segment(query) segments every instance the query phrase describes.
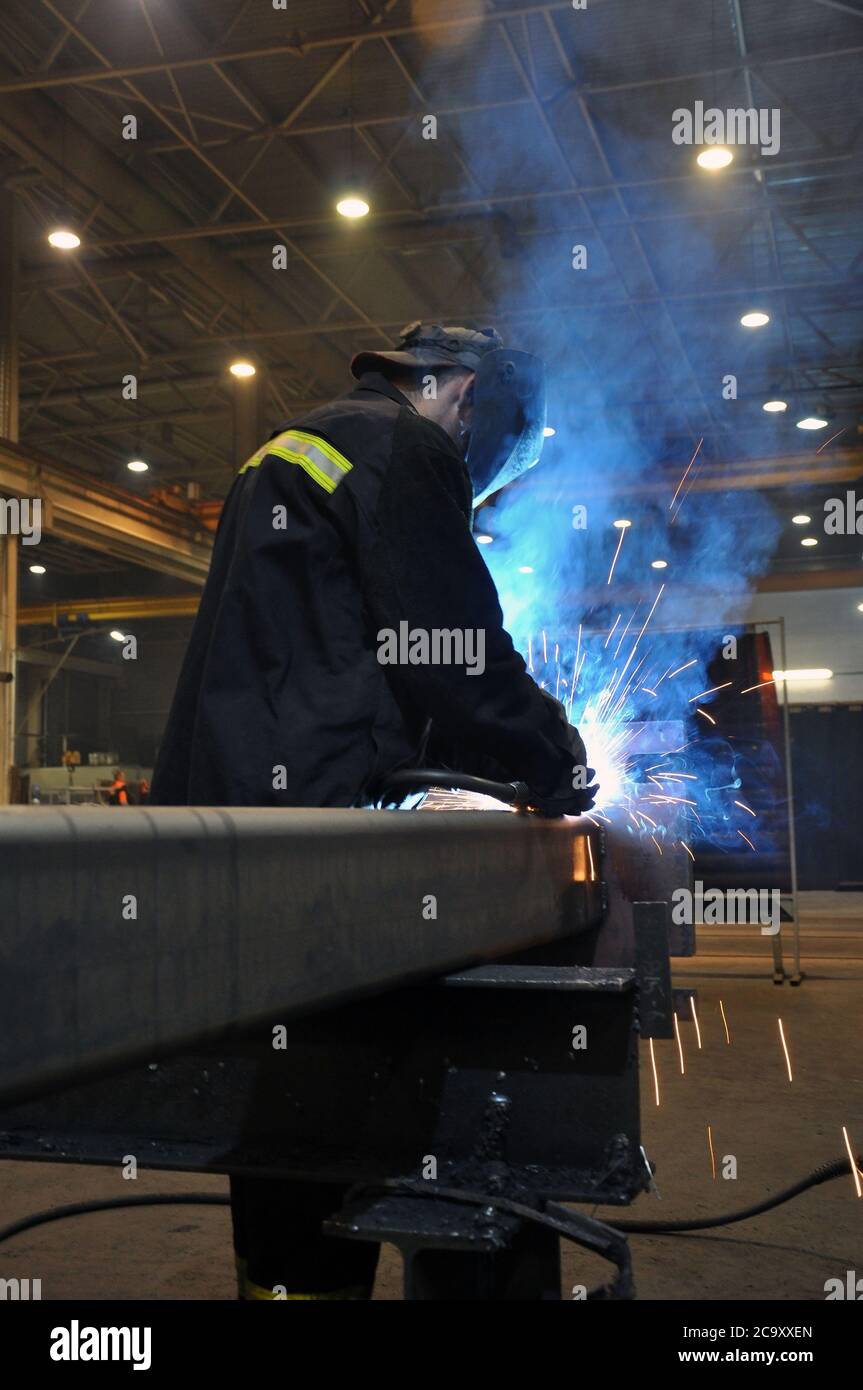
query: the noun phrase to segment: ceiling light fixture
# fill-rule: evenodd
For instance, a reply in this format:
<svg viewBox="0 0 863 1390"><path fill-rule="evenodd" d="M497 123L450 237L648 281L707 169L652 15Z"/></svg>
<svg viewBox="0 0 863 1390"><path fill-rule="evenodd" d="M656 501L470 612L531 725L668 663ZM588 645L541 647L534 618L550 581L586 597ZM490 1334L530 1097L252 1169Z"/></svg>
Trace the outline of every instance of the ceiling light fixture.
<svg viewBox="0 0 863 1390"><path fill-rule="evenodd" d="M337 212L347 219L354 220L364 217L370 212L370 205L364 198L355 194L351 194L343 197L337 202L336 207Z"/></svg>
<svg viewBox="0 0 863 1390"><path fill-rule="evenodd" d="M740 317L740 324L747 328L756 328L766 325L770 320L770 316L766 312L757 310L747 312Z"/></svg>
<svg viewBox="0 0 863 1390"><path fill-rule="evenodd" d="M81 245L80 237L77 234L67 227L58 227L51 231L48 236L48 243L56 249L67 250L75 249Z"/></svg>
<svg viewBox="0 0 863 1390"><path fill-rule="evenodd" d="M801 668L785 670L773 670L772 675L773 680L778 683L789 681L821 681L832 680L834 673L830 668Z"/></svg>
<svg viewBox="0 0 863 1390"><path fill-rule="evenodd" d="M734 156L731 150L723 146L711 146L701 151L698 155L696 161L701 168L710 171L716 171L726 167L732 162Z"/></svg>

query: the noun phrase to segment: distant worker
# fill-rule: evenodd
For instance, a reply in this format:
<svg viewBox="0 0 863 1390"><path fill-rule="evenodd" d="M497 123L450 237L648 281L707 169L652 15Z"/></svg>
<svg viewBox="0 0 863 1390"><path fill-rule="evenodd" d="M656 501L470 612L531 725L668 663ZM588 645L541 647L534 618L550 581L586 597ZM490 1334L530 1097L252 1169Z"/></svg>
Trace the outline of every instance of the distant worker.
<svg viewBox="0 0 863 1390"><path fill-rule="evenodd" d="M209 575L183 665L153 779L152 804L220 806L364 807L377 800L390 772L437 765L527 783L536 805L550 813L579 813L594 804L584 745L561 705L535 684L506 631L495 587L471 532L472 507L539 460L545 422L545 372L537 357L505 349L495 332L417 323L406 328L395 351L362 351L350 365L357 384L350 393L283 425L241 468L223 507ZM378 1250L368 1244L323 1237L320 1223L340 1207L344 1188L243 1175L230 1181L241 1298L273 1299L277 1285L291 1298L370 1298ZM418 632L466 639L458 659L394 656L394 635Z"/></svg>
<svg viewBox="0 0 863 1390"><path fill-rule="evenodd" d="M115 769L113 775L113 781L108 790L108 802L110 805L129 806L128 789L123 772L119 769Z"/></svg>
<svg viewBox="0 0 863 1390"><path fill-rule="evenodd" d="M143 778L139 780L137 787L137 804L140 806L147 804L149 802L150 790L150 783L148 779Z"/></svg>

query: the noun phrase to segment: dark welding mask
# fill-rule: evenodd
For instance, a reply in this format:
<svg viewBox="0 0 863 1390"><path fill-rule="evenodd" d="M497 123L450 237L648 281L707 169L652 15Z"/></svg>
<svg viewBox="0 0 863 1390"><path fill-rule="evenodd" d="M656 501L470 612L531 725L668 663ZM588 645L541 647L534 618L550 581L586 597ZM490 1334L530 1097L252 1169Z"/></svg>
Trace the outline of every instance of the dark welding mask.
<svg viewBox="0 0 863 1390"><path fill-rule="evenodd" d="M542 361L529 353L505 349L500 335L493 329L476 330L418 322L406 325L394 350L367 350L356 355L351 364L352 375L359 378L364 372L385 369L387 364L432 369L437 366L463 366L476 374L473 386L473 416L469 436L463 440L476 505L538 462L543 445L546 416L545 370Z"/></svg>
<svg viewBox="0 0 863 1390"><path fill-rule="evenodd" d="M477 368L473 389L473 417L465 459L471 476L475 506L537 463L542 452L546 422L546 389L544 364L538 357L526 352L501 348L486 353Z"/></svg>

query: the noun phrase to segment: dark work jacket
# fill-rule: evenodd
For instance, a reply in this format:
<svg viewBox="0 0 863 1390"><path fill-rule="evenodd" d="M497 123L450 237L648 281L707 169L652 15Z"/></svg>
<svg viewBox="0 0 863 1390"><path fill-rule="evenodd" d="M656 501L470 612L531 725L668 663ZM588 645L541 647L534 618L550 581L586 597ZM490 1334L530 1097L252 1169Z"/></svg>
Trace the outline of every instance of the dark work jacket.
<svg viewBox="0 0 863 1390"><path fill-rule="evenodd" d="M282 427L238 475L227 496L215 541L212 564L176 690L153 779L152 804L332 806L367 805L387 772L443 756L447 746L468 750L461 760L485 761L544 795L571 784L572 760L561 710L537 688L505 630L494 585L470 530L471 488L466 465L450 438L377 373L367 373L352 392ZM379 632L406 621L411 629L485 629L485 671L469 675L464 665L388 665L378 662ZM269 451L293 443L283 433L297 429L320 441L331 476Z"/></svg>

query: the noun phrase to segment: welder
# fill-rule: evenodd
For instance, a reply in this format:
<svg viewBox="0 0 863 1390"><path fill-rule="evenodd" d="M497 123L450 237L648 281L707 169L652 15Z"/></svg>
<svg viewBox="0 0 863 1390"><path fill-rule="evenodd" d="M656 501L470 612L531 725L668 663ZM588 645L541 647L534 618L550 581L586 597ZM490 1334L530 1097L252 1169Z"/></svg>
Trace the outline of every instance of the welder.
<svg viewBox="0 0 863 1390"><path fill-rule="evenodd" d="M543 363L530 354L506 349L495 331L416 323L408 325L395 349L361 351L350 366L357 385L347 394L282 425L240 469L222 511L211 566L157 761L151 793L152 804L365 807L380 801L392 772L431 764L524 782L534 805L549 814L579 813L594 803L584 746L560 704L536 686L505 629L495 588L472 533L472 508L538 460L546 417ZM241 1298L368 1298L378 1254L374 1246L322 1237L320 1222L340 1206L342 1190L331 1186L235 1176L231 1188ZM386 635L404 630L482 633L483 665L382 658Z"/></svg>

